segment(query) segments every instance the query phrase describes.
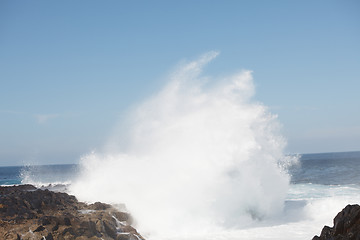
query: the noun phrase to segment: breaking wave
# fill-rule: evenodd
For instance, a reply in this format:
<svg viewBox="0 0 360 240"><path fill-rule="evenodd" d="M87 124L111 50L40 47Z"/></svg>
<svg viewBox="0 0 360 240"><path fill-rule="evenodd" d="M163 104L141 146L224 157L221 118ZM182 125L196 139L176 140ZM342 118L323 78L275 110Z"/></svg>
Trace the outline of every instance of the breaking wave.
<svg viewBox="0 0 360 240"><path fill-rule="evenodd" d="M206 77L201 74L205 65L217 56L218 52L209 52L198 59L183 65L171 74L167 83L159 92L132 109L126 118L122 120L110 141L106 144L103 151L90 153L81 159L81 173L79 179L71 185L71 190L80 200L91 201L102 201L112 203L125 203L128 210L135 216L138 230L150 236L175 235L185 236L190 233L208 232L217 229L242 228L248 224L275 217L282 213L289 185L289 176L281 166L288 160L283 153L286 142L279 132L280 126L275 115L271 114L266 106L252 99L255 92L251 71L243 70L236 74L216 80Z"/></svg>

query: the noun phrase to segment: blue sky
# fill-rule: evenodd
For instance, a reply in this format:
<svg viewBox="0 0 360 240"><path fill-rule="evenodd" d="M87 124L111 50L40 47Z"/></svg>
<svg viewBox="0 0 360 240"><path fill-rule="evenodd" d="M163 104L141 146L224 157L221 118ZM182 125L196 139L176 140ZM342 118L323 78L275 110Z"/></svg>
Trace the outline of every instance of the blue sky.
<svg viewBox="0 0 360 240"><path fill-rule="evenodd" d="M15 165L27 163L68 163L77 162L80 156L103 145L119 120L131 106L154 93L163 85L167 75L182 61L191 60L211 50L221 51L220 56L206 67L204 75L218 77L244 69L253 70L256 87L256 99L270 107L271 112L277 114L283 126L283 134L288 140L287 153L298 153L349 151L360 150L360 1L145 1L0 1L0 165Z"/></svg>

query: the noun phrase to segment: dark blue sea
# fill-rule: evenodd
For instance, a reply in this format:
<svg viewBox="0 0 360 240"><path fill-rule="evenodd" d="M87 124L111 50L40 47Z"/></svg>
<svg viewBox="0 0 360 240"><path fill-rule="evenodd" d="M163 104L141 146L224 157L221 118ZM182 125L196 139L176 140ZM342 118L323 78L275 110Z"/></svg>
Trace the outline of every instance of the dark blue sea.
<svg viewBox="0 0 360 240"><path fill-rule="evenodd" d="M257 223L258 225L241 229L230 229L207 235L206 239L231 239L235 240L242 239L311 239L315 234L319 235L321 230L324 225L332 226L332 221L335 215L344 207L348 204L360 204L360 151L356 152L329 153L309 154L304 154L299 157L299 160L288 169L291 180L287 196L284 203L284 211L275 219ZM69 189L62 186L70 186L80 174L80 165L72 164L74 165L53 165L31 166L0 167L0 185L28 184L32 184L38 187L47 187L56 190L56 186L61 186L60 191ZM205 237L191 237L192 240L199 240ZM110 183L115 187L117 183ZM76 192L69 192L76 195ZM86 189L86 191L91 191L91 189ZM174 240L178 238L168 238Z"/></svg>
<svg viewBox="0 0 360 240"><path fill-rule="evenodd" d="M297 164L295 164L289 168L289 173L291 176L291 182L293 185L300 184L316 184L329 186L330 185L339 186L343 185L356 187L360 187L360 151L355 152L326 153L310 154L305 154L301 155ZM0 185L29 184L41 185L52 184L58 184L71 183L76 177L79 171L79 165L75 164L68 164L64 165L42 165L20 166L0 167Z"/></svg>
<svg viewBox="0 0 360 240"><path fill-rule="evenodd" d="M28 184L32 184L38 186L53 184L70 184L76 177L78 173L79 169L79 165L75 164L67 164L63 165L40 165L20 166L0 167L0 185L9 185Z"/></svg>

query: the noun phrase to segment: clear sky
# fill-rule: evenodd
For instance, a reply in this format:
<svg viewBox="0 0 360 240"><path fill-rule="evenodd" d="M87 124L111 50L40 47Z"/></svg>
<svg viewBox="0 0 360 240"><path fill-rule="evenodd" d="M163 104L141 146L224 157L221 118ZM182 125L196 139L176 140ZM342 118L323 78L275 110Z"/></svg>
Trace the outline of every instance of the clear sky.
<svg viewBox="0 0 360 240"><path fill-rule="evenodd" d="M2 0L0 7L0 165L17 165L25 163L76 163L80 156L102 146L123 114L131 106L154 93L163 85L167 75L182 61L191 60L211 50L222 52L205 70L205 75L221 76L243 69L252 70L256 86L255 99L270 107L271 112L276 113L283 126L283 134L288 140L288 153L352 151L360 150L360 2L347 0L291 1L81 1L50 1L46 0L26 1Z"/></svg>

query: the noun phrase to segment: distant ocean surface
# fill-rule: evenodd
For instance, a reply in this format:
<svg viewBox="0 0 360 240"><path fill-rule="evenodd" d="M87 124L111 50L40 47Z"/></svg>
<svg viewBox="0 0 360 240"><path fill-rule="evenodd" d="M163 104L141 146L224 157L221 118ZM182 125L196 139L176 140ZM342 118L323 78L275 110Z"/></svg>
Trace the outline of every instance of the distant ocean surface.
<svg viewBox="0 0 360 240"><path fill-rule="evenodd" d="M213 239L220 239L225 237L227 239L309 239L316 234L319 236L322 226L327 225L332 226L332 218L347 204L360 203L360 152L344 152L340 153L303 154L299 159L299 162L288 169L291 178L291 182L284 208L284 215L279 217L278 221L274 221L270 224L260 224L256 227L245 229L229 231L226 235L217 237L212 234ZM0 185L31 184L38 186L38 187L50 185L55 188L58 185L66 186L71 184L76 178L80 170L78 165L54 165L32 166L0 167Z"/></svg>
<svg viewBox="0 0 360 240"><path fill-rule="evenodd" d="M360 187L360 151L355 152L328 153L308 154L304 154L300 156L299 163L289 168L289 173L291 176L291 184L294 185L303 186L307 184L314 185L323 185L326 187L344 186L358 188ZM63 165L41 165L19 166L0 167L0 185L29 184L33 184L37 186L53 184L69 184L76 178L79 171L79 166L76 164L67 164Z"/></svg>
<svg viewBox="0 0 360 240"><path fill-rule="evenodd" d="M76 177L79 170L79 165L75 164L66 164L64 165L40 165L18 166L0 167L0 185L9 185L28 184L32 184L39 187L42 186L46 186L50 184L54 185L59 184L70 184Z"/></svg>

